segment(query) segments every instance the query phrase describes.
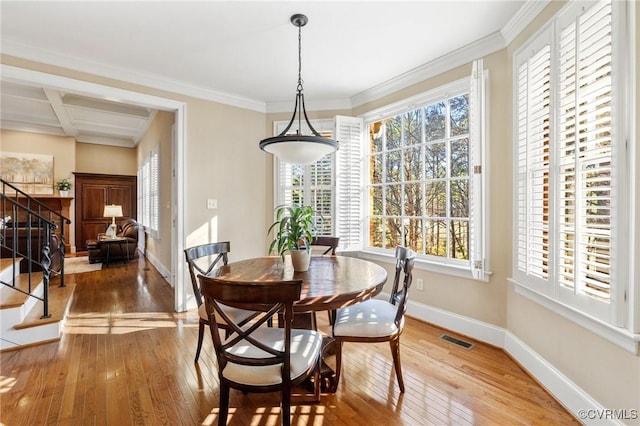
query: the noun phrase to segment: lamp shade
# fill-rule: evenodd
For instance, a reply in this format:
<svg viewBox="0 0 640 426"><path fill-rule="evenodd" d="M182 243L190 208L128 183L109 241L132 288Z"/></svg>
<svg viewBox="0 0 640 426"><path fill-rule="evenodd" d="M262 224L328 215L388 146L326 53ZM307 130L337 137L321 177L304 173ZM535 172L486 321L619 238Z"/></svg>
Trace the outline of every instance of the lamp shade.
<svg viewBox="0 0 640 426"><path fill-rule="evenodd" d="M103 215L103 217L109 217L113 218L117 217L121 217L123 216L122 207L121 205L105 205Z"/></svg>
<svg viewBox="0 0 640 426"><path fill-rule="evenodd" d="M326 155L332 152L336 149L334 141L326 138L314 136L277 136L272 138L266 139L261 143L261 148L265 151L273 154L286 163L306 165L314 163Z"/></svg>

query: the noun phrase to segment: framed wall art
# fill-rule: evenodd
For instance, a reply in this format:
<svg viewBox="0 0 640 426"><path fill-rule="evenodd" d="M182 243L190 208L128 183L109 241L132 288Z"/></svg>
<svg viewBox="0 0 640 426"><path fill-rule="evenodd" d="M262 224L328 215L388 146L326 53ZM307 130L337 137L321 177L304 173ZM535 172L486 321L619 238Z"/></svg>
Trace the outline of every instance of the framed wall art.
<svg viewBox="0 0 640 426"><path fill-rule="evenodd" d="M23 191L29 194L38 195L50 195L54 193L54 159L53 155L46 155L22 153L0 152L0 174L1 178Z"/></svg>

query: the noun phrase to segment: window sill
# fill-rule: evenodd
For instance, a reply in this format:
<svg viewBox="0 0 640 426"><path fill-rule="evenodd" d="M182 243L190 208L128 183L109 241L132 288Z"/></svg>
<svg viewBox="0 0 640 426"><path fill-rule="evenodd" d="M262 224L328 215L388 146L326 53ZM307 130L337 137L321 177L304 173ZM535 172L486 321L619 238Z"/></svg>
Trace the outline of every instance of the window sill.
<svg viewBox="0 0 640 426"><path fill-rule="evenodd" d="M537 303L549 310L577 324L599 336L604 338L631 353L638 355L640 343L640 334L633 333L626 329L613 326L588 315L560 302L538 292L511 278L507 279L512 283L516 292L524 297Z"/></svg>
<svg viewBox="0 0 640 426"><path fill-rule="evenodd" d="M445 275L477 281L484 282L488 282L490 277L494 273L490 271L485 271L483 279L475 279L472 274L469 268L460 266L440 264L422 259L416 259L414 269L419 270L433 272ZM395 263L394 256L390 254L384 254L379 252L367 251L355 251L351 252L342 252L341 255L347 255L373 261L393 264Z"/></svg>

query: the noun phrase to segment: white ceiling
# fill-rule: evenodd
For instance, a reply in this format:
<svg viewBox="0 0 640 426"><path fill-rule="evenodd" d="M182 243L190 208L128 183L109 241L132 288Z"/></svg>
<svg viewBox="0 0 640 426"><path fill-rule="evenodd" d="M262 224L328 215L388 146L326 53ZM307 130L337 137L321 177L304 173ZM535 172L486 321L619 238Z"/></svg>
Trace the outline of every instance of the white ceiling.
<svg viewBox="0 0 640 426"><path fill-rule="evenodd" d="M305 13L310 21L302 30L302 69L307 109L350 108L433 75L434 64L460 65L504 47L548 1L488 0L372 1L199 1L39 2L2 0L0 4L1 22L1 53L9 55L265 112L292 111L297 81L297 29L288 20L293 13ZM54 127L85 142L134 146L153 116L153 110L90 99L45 88L29 87L2 80L2 128L25 128L32 124L43 129Z"/></svg>

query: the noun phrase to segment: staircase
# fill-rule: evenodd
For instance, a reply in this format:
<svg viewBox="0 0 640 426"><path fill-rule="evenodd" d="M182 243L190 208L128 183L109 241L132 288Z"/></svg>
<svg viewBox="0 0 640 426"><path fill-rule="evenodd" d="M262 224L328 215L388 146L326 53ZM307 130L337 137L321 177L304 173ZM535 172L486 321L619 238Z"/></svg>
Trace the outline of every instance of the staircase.
<svg viewBox="0 0 640 426"><path fill-rule="evenodd" d="M69 219L54 211L14 186L0 179L2 187L0 204L0 351L8 350L59 339L67 304L73 292L74 285L66 286L64 280L64 223L70 223Z"/></svg>

